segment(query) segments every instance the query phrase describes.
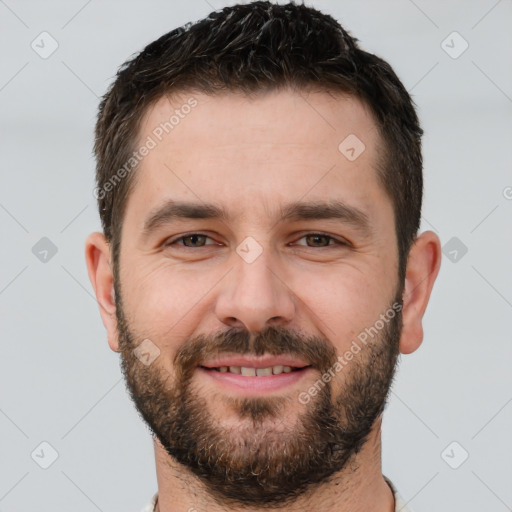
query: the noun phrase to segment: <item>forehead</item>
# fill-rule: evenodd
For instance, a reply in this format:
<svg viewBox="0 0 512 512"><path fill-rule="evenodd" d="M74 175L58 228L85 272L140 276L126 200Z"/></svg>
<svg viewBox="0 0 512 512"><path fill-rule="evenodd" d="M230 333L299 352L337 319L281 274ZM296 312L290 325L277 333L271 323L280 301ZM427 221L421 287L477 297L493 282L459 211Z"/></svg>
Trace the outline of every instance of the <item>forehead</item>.
<svg viewBox="0 0 512 512"><path fill-rule="evenodd" d="M377 180L376 167L379 139L377 127L369 110L357 98L320 92L265 91L252 97L243 94L227 93L211 95L194 92L184 92L160 99L149 108L140 124L138 146L152 146L137 168L137 183L129 199L126 211L140 219L161 200L180 197L196 201L223 203L233 216L240 219L270 211L273 204L305 199L312 200L347 199L361 209L375 210L375 199L390 202Z"/></svg>
<svg viewBox="0 0 512 512"><path fill-rule="evenodd" d="M162 97L148 108L141 121L139 131L139 144L143 143L146 137L151 134L156 141L169 145L191 144L200 140L201 145L213 144L224 149L234 142L249 145L276 143L284 149L284 145L299 144L310 152L312 145L321 150L337 151L340 137L352 134L365 138L368 146L374 146L378 139L377 127L368 108L357 98L339 93L295 91L285 89L277 91L262 91L251 96L240 93L228 92L210 95L194 92L183 92Z"/></svg>

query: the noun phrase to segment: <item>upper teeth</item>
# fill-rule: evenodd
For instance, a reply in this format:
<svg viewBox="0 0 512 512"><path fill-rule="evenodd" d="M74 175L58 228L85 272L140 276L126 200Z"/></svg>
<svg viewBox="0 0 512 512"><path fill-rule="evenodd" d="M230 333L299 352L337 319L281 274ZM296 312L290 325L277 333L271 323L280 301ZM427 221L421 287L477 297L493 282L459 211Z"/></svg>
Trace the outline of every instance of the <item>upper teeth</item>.
<svg viewBox="0 0 512 512"><path fill-rule="evenodd" d="M277 375L283 373L288 373L292 371L292 367L288 366L277 365L272 367L262 368L243 367L237 366L222 366L217 369L221 372L228 372L239 374L243 376L254 376Z"/></svg>

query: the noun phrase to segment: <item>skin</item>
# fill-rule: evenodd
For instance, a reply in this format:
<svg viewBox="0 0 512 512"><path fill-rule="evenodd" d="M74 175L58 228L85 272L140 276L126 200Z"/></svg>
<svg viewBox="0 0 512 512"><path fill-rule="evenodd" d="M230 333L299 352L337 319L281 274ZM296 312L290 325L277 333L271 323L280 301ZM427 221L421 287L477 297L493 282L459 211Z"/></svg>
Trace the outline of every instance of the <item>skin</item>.
<svg viewBox="0 0 512 512"><path fill-rule="evenodd" d="M141 162L136 184L128 200L123 224L119 275L122 285L123 309L138 339L150 338L161 352L155 363L161 374L174 379L173 355L190 339L239 327L256 334L272 324L325 339L340 356L349 349L352 340L387 310L397 288L398 253L392 204L374 172L380 135L368 109L355 98L335 96L322 92L299 93L286 90L258 95L252 98L232 93L211 97L197 92L160 99L147 113L140 127L141 142L192 95L199 103ZM290 511L321 509L325 512L394 511L394 498L381 472L381 416L354 461L357 470L341 474L285 507ZM403 355L416 351L423 339L422 319L440 266L441 254L439 238L429 230L418 236L409 254L403 297L402 325L398 349ZM264 510L235 504L220 505L184 467L176 463L155 437L154 442L159 495L158 508L161 512L187 511L191 508L215 511ZM112 258L109 246L102 233L92 233L86 241L86 261L112 351L121 352L113 284ZM339 200L366 213L371 228L366 235L342 220L278 221L278 207L296 200ZM180 220L163 226L148 237L142 236L144 222L154 207L168 198L220 204L229 212L230 220ZM207 402L210 414L222 428L248 426L249 419L234 415L223 390L206 385L198 373L192 378L196 389ZM266 429L292 428L309 406L289 399L279 419L267 418ZM352 163L338 149L339 143L353 133L365 144L366 150ZM248 235L260 243L262 254L248 265L235 250ZM205 247L165 246L165 241L196 232L209 236ZM351 245L308 246L306 235L322 232ZM299 385L276 393L295 397L321 376L318 372ZM339 373L331 382L334 397L344 391L344 372Z"/></svg>

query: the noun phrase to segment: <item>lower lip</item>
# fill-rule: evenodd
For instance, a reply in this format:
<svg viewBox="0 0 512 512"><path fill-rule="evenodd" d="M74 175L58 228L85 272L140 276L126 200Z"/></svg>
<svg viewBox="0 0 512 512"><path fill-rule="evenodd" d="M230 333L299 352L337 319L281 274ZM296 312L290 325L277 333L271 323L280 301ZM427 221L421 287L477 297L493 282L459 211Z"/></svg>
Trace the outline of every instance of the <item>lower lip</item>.
<svg viewBox="0 0 512 512"><path fill-rule="evenodd" d="M241 376L243 375L227 372L221 372L214 370L208 370L200 366L197 370L227 390L237 392L242 392L246 395L252 396L267 392L278 391L297 383L311 374L315 369L309 367L287 373L282 373L277 375L257 376Z"/></svg>

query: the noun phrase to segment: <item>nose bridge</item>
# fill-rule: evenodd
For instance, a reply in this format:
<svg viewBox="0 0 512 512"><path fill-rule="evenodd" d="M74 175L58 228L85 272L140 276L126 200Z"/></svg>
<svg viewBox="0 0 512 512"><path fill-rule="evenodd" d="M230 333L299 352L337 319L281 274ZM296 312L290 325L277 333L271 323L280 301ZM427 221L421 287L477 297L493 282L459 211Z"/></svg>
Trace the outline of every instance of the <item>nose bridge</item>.
<svg viewBox="0 0 512 512"><path fill-rule="evenodd" d="M216 304L216 313L220 321L231 326L239 324L251 332L257 332L265 328L267 324L277 322L284 324L290 322L293 317L295 307L292 293L289 287L284 283L279 271L278 259L271 249L263 246L249 237L237 247L236 254L233 254L234 270L228 274L228 278L224 283Z"/></svg>

